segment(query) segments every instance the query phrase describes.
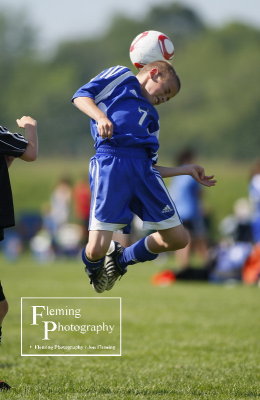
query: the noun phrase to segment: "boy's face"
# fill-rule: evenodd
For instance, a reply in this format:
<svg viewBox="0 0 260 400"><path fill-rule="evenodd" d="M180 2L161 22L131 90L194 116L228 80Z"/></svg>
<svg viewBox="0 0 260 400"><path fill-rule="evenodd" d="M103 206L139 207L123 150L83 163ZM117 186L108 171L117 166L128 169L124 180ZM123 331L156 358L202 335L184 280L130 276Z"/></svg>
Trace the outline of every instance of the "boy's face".
<svg viewBox="0 0 260 400"><path fill-rule="evenodd" d="M178 88L176 79L169 73L163 75L159 73L157 67L148 72L147 80L142 84L141 83L143 94L147 99L150 103L156 106L165 102L169 100L175 96L178 92Z"/></svg>

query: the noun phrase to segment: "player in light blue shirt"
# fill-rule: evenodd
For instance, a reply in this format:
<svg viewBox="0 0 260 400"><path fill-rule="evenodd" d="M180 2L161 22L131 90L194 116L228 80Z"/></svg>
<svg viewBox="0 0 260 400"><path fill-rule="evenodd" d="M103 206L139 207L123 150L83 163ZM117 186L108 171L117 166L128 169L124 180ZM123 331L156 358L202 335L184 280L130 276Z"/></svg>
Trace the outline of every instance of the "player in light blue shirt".
<svg viewBox="0 0 260 400"><path fill-rule="evenodd" d="M199 236L204 235L205 231L203 210L202 203L202 186L194 179L188 175L177 176L172 179L169 188L169 192L177 207L180 216L185 227L192 232L192 236L196 237ZM190 148L186 148L177 156L176 161L177 165L193 164L196 159L195 152Z"/></svg>
<svg viewBox="0 0 260 400"><path fill-rule="evenodd" d="M184 176L179 176L175 177L171 183L171 186L169 187L169 191L174 201L178 208L178 211L183 221L195 219L201 214L200 205L200 189L197 182L189 175Z"/></svg>
<svg viewBox="0 0 260 400"><path fill-rule="evenodd" d="M199 254L203 263L207 263L208 253L208 246L206 238L206 227L204 217L204 213L202 201L202 186L194 179L188 175L184 175L180 176L175 176L171 181L169 188L169 192L177 208L183 224L190 234L190 242L188 246L176 252L176 256L179 266L186 269L190 264L191 260L190 261L191 253L194 251ZM176 161L177 165L184 165L194 163L195 158L195 154L193 150L189 148L186 148L177 156Z"/></svg>
<svg viewBox="0 0 260 400"><path fill-rule="evenodd" d="M260 160L257 160L253 166L251 171L251 175L249 185L249 198L251 207L252 217L252 221L251 226L253 239L254 243L259 243L260 241Z"/></svg>
<svg viewBox="0 0 260 400"><path fill-rule="evenodd" d="M182 167L162 167L157 165L159 142L159 116L154 106L164 103L174 97L180 91L180 81L174 69L168 62L156 61L145 66L136 76L127 67L119 66L106 69L78 90L73 96L72 100L76 107L91 118L91 133L95 142L96 154L90 161L90 182L92 195L91 206L89 241L82 253L82 258L91 282L98 293L111 289L118 278L125 273L128 265L155 259L162 252L175 250L186 246L189 240L188 233L182 224L175 206L165 186L162 178L183 174L191 175L203 185L212 186L216 183L212 176L206 176L202 167L194 164ZM113 232L129 226L134 214L138 215L143 222L144 229L157 231L124 249L112 239Z"/></svg>

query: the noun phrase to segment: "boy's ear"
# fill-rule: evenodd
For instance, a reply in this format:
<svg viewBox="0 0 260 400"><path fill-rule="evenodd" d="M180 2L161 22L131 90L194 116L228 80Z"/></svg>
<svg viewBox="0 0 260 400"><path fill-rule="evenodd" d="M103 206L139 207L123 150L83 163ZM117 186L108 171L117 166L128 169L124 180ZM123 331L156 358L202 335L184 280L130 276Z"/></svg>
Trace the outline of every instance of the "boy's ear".
<svg viewBox="0 0 260 400"><path fill-rule="evenodd" d="M149 72L149 74L152 79L156 77L157 74L158 76L159 71L157 67L152 68Z"/></svg>

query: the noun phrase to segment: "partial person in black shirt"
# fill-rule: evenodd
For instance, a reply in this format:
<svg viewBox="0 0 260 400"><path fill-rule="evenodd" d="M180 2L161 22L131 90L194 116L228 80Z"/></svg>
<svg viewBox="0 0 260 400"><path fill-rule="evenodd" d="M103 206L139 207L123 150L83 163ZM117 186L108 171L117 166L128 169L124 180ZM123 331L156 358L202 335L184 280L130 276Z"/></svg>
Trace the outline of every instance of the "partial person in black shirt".
<svg viewBox="0 0 260 400"><path fill-rule="evenodd" d="M18 127L24 128L26 137L18 133L12 133L6 128L0 125L0 241L4 239L4 229L15 225L13 202L11 186L9 177L8 168L15 158L19 157L25 161L33 161L37 158L38 152L37 121L29 116L23 116L22 118L16 120ZM8 310L8 304L4 294L0 280L0 341L1 343L2 327L2 322ZM0 391L10 389L10 387L6 382L0 381Z"/></svg>

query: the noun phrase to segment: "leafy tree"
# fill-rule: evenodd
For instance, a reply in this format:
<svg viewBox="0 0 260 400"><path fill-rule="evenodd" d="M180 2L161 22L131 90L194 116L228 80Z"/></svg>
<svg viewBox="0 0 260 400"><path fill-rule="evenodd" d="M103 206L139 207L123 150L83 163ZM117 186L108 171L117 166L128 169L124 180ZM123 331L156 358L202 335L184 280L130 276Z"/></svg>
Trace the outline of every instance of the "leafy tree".
<svg viewBox="0 0 260 400"><path fill-rule="evenodd" d="M109 28L103 35L90 39L67 41L60 44L52 56L42 58L36 52L37 32L26 19L24 14L0 14L0 75L2 94L0 99L1 115L1 123L12 126L16 117L23 114L31 114L39 120L39 130L41 154L63 154L73 155L93 153L93 144L90 136L88 119L71 105L70 99L76 89L106 67L118 64L126 65L136 72L129 59L129 47L133 38L142 31L152 29L164 32L173 38L176 53L173 64L181 78L182 90L175 99L159 108L161 119L161 157L171 157L185 145L190 144L197 148L202 156L250 159L258 156L260 141L259 137L260 117L259 111L260 97L258 86L260 59L259 47L260 43L260 30L240 23L232 23L218 29L208 27L193 10L178 3L173 4L156 6L141 20L136 21L121 15L115 15Z"/></svg>
<svg viewBox="0 0 260 400"><path fill-rule="evenodd" d="M13 105L13 101L7 102L6 97L9 95L10 83L16 79L18 68L19 70L19 74L23 74L26 80L26 71L21 71L20 62L26 59L32 61L35 55L36 42L37 38L37 33L33 27L28 22L24 13L22 12L12 14L12 15L5 12L0 13L0 14L0 78L2 95L0 99L1 118L5 123L9 123L9 115Z"/></svg>

